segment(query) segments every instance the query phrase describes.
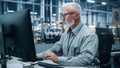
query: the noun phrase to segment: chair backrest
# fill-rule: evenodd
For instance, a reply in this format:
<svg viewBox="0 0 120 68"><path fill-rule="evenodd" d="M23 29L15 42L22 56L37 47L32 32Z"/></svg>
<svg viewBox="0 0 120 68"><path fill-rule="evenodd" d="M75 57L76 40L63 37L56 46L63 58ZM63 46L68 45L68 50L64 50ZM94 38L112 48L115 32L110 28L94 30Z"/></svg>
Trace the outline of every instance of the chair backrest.
<svg viewBox="0 0 120 68"><path fill-rule="evenodd" d="M104 64L109 62L110 61L111 49L112 45L110 41L110 36L108 35L98 35L99 41L98 53L98 57L100 61L100 64Z"/></svg>
<svg viewBox="0 0 120 68"><path fill-rule="evenodd" d="M96 31L98 32L96 32L98 36L99 41L98 54L98 58L100 61L100 65L108 63L110 60L111 50L113 42L113 37L112 33L110 33L109 29L107 29L103 28L105 29L101 28L103 29L97 28Z"/></svg>

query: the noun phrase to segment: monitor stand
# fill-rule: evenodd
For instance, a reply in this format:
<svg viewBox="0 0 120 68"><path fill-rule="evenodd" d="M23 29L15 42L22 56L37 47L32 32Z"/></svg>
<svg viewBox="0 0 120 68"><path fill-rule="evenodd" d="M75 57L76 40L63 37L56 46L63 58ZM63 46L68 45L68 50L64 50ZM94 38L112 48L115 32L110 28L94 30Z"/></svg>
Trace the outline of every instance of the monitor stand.
<svg viewBox="0 0 120 68"><path fill-rule="evenodd" d="M1 57L0 61L1 65L1 68L7 68L6 63L6 59L4 55L2 54L0 55Z"/></svg>
<svg viewBox="0 0 120 68"><path fill-rule="evenodd" d="M3 27L4 27L2 23L0 23L0 58L1 68L7 68L6 63L5 50L4 38L3 34L4 36L4 31Z"/></svg>

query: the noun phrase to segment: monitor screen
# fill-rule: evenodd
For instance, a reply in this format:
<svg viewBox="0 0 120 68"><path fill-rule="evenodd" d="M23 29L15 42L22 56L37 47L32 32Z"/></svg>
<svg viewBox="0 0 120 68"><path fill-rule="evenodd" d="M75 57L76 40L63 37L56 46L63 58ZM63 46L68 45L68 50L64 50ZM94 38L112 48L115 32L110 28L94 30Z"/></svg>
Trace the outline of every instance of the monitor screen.
<svg viewBox="0 0 120 68"><path fill-rule="evenodd" d="M1 15L0 18L0 22L3 23L4 27L4 34L5 44L6 50L6 54L15 56L21 58L22 58L23 61L35 61L36 59L36 54L35 49L33 36L32 27L30 16L30 10L28 9L26 10L21 11L8 14L5 15Z"/></svg>

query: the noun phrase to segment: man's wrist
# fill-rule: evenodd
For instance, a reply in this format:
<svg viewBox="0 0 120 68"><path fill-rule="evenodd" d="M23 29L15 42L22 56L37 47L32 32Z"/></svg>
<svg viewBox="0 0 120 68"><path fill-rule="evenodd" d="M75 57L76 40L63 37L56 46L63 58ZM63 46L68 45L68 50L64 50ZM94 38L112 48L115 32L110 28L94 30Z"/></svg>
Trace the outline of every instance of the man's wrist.
<svg viewBox="0 0 120 68"><path fill-rule="evenodd" d="M67 61L67 58L62 56L60 57L58 57L58 64L64 64L65 61Z"/></svg>

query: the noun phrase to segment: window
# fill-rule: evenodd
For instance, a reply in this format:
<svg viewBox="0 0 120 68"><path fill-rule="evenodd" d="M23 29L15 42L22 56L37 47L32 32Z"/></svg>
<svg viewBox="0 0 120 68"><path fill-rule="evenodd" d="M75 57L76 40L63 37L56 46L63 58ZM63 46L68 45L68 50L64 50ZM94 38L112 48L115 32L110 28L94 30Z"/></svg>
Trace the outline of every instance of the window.
<svg viewBox="0 0 120 68"><path fill-rule="evenodd" d="M58 7L56 6L57 7L52 7L52 21L57 21L58 19Z"/></svg>
<svg viewBox="0 0 120 68"><path fill-rule="evenodd" d="M50 23L50 19L51 21L50 16L50 0L45 0L45 10L44 8L45 12L45 23Z"/></svg>

